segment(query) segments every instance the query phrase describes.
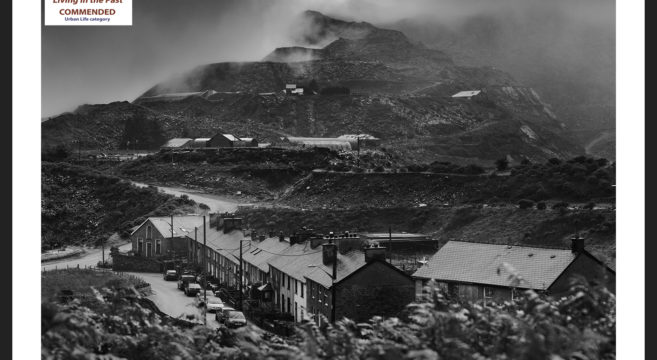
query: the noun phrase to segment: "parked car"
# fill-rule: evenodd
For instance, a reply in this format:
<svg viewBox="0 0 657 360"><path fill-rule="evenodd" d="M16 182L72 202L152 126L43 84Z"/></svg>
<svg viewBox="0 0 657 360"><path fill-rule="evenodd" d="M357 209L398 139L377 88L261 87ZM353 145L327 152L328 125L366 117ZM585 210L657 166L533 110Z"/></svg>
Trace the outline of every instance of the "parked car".
<svg viewBox="0 0 657 360"><path fill-rule="evenodd" d="M168 270L164 273L163 277L165 281L174 280L176 280L178 277L176 270Z"/></svg>
<svg viewBox="0 0 657 360"><path fill-rule="evenodd" d="M214 312L223 310L224 304L222 300L222 299L217 296L213 295L207 294L205 298L201 295L202 296L198 296L198 303L203 306L203 305L206 306L206 310L209 312Z"/></svg>
<svg viewBox="0 0 657 360"><path fill-rule="evenodd" d="M188 282L185 287L184 292L187 296L194 296L199 292L201 291L201 287L198 283L194 283Z"/></svg>
<svg viewBox="0 0 657 360"><path fill-rule="evenodd" d="M215 314L215 319L220 323L224 323L224 321L229 311L235 311L235 309L231 307L227 306L224 306L221 311L217 311Z"/></svg>
<svg viewBox="0 0 657 360"><path fill-rule="evenodd" d="M206 289L208 290L203 290L203 289L197 294L197 298L201 300L202 300L204 296L205 294L208 298L209 297L215 296L215 294L212 290Z"/></svg>
<svg viewBox="0 0 657 360"><path fill-rule="evenodd" d="M240 311L229 311L226 318L224 319L224 323L227 327L231 328L235 328L243 326L246 326L247 322L245 317L243 313Z"/></svg>
<svg viewBox="0 0 657 360"><path fill-rule="evenodd" d="M192 284L195 280L195 278L193 275L189 274L185 274L181 275L178 281L178 285L177 285L179 290L185 290L186 284L191 282Z"/></svg>

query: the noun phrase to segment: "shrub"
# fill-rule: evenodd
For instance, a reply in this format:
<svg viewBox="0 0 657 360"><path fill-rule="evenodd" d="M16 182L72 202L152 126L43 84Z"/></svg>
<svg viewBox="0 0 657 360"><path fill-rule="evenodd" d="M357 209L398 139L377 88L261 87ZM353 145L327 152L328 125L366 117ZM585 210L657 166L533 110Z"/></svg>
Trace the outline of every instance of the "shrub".
<svg viewBox="0 0 657 360"><path fill-rule="evenodd" d="M558 203L553 204L552 209L557 209L564 208L564 209L568 207L570 205L566 202L562 201L560 202L556 202Z"/></svg>
<svg viewBox="0 0 657 360"><path fill-rule="evenodd" d="M553 165L559 165L563 162L560 159L556 158L551 158L548 160L548 164Z"/></svg>
<svg viewBox="0 0 657 360"><path fill-rule="evenodd" d="M525 199L521 199L518 203L520 209L528 209L533 207L534 206L534 202L531 200Z"/></svg>
<svg viewBox="0 0 657 360"><path fill-rule="evenodd" d="M482 167L475 164L470 164L462 168L462 173L470 175L478 175L484 173L485 170Z"/></svg>
<svg viewBox="0 0 657 360"><path fill-rule="evenodd" d="M544 202L539 202L536 204L536 208L539 210L545 210L546 208L546 203Z"/></svg>
<svg viewBox="0 0 657 360"><path fill-rule="evenodd" d="M495 161L495 162L497 170L502 171L507 170L509 165L509 161L505 158L501 158Z"/></svg>
<svg viewBox="0 0 657 360"><path fill-rule="evenodd" d="M588 210L592 210L595 206L595 203L594 202L590 202L586 204L583 208Z"/></svg>

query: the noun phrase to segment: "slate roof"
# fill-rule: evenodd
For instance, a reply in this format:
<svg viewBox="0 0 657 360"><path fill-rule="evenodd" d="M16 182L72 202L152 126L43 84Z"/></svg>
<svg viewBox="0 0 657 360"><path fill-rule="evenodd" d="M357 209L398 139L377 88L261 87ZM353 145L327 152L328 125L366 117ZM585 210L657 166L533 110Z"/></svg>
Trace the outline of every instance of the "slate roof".
<svg viewBox="0 0 657 360"><path fill-rule="evenodd" d="M277 236L274 238L268 238L262 241L257 242L255 241L251 242L248 251L243 253L243 259L249 263L257 267L264 272L269 272L269 261L280 253L283 253L291 245L286 241L280 242Z"/></svg>
<svg viewBox="0 0 657 360"><path fill-rule="evenodd" d="M472 90L468 91L462 91L455 94L452 97L456 98L461 97L471 97L477 95L482 91L479 90Z"/></svg>
<svg viewBox="0 0 657 360"><path fill-rule="evenodd" d="M307 278L312 280L327 288L331 288L332 282L331 276L332 266L322 265L322 247L311 248L309 242L291 245L288 241L279 241L278 237L266 239L262 241L252 241L243 243L243 260L265 272L269 272L269 265L300 281L305 283ZM240 240L247 239L239 229L226 234L214 228L208 228L206 240L207 245L234 263L238 264ZM338 253L336 273L336 283L347 277L359 269L366 265L364 252L357 250L353 250L345 254ZM198 241L202 244L203 232L200 228L197 237ZM193 232L188 236L193 239ZM316 267L309 267L309 265L316 265Z"/></svg>
<svg viewBox="0 0 657 360"><path fill-rule="evenodd" d="M174 216L173 220L174 228L174 237L191 236L193 239L194 233L194 228L198 226L201 231L203 222L203 217L198 215L190 215L186 216ZM171 216L166 217L149 217L132 232L131 234L135 232L146 223L150 221L158 232L164 237L171 237Z"/></svg>
<svg viewBox="0 0 657 360"><path fill-rule="evenodd" d="M577 254L568 249L553 249L519 246L454 241L450 241L428 260L428 262L414 273L413 277L418 278L511 287L530 288L540 290L546 290L576 258ZM514 284L510 278L512 271L521 276L523 280L520 284Z"/></svg>

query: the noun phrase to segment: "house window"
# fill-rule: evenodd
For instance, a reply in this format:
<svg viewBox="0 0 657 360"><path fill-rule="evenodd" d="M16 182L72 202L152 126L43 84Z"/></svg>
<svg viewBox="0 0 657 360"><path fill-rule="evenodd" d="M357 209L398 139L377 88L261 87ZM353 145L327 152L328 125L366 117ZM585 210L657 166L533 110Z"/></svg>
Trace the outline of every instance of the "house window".
<svg viewBox="0 0 657 360"><path fill-rule="evenodd" d="M298 294L298 280L295 279L295 294L299 295Z"/></svg>
<svg viewBox="0 0 657 360"><path fill-rule="evenodd" d="M138 239L138 253L141 255L143 251L143 240L140 236Z"/></svg>
<svg viewBox="0 0 657 360"><path fill-rule="evenodd" d="M161 254L161 240L159 239L156 240L155 250L155 254Z"/></svg>
<svg viewBox="0 0 657 360"><path fill-rule="evenodd" d="M520 298L521 296L521 291L520 289L512 288L511 293L511 300L513 301Z"/></svg>
<svg viewBox="0 0 657 360"><path fill-rule="evenodd" d="M484 303L488 303L487 302L492 300L493 298L494 292L494 288L488 287L484 287L483 292Z"/></svg>
<svg viewBox="0 0 657 360"><path fill-rule="evenodd" d="M290 290L291 290L291 283L290 285L291 280L289 276L288 275L287 285L287 289Z"/></svg>
<svg viewBox="0 0 657 360"><path fill-rule="evenodd" d="M304 298L304 285L305 284L301 283L301 295L300 293L301 298ZM303 318L303 315L302 316Z"/></svg>
<svg viewBox="0 0 657 360"><path fill-rule="evenodd" d="M150 225L148 227L147 225L146 239L152 239L152 229Z"/></svg>

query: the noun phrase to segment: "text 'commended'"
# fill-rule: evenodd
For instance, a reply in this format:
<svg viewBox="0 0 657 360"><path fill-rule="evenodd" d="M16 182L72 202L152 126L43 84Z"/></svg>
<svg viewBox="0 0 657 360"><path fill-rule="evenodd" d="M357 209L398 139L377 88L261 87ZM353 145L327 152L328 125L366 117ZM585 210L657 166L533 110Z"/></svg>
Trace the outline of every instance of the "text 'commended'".
<svg viewBox="0 0 657 360"><path fill-rule="evenodd" d="M45 25L81 25L85 26L102 25L132 25L132 0L44 0L44 5Z"/></svg>

